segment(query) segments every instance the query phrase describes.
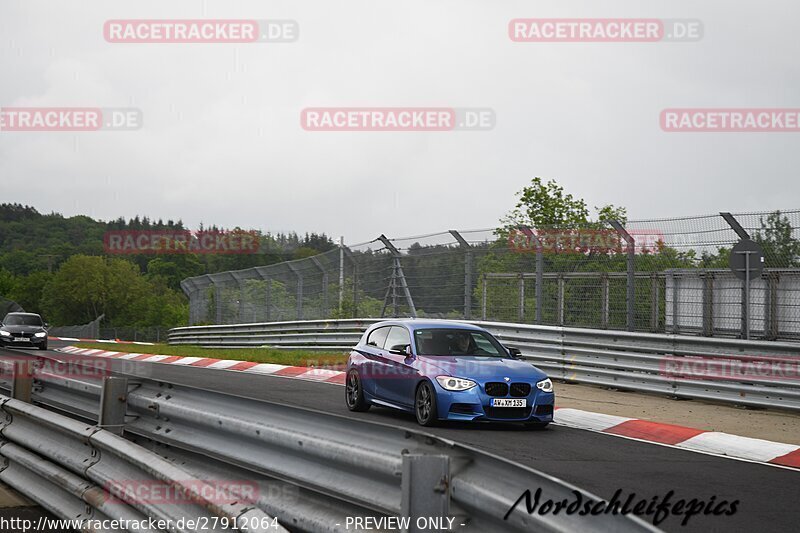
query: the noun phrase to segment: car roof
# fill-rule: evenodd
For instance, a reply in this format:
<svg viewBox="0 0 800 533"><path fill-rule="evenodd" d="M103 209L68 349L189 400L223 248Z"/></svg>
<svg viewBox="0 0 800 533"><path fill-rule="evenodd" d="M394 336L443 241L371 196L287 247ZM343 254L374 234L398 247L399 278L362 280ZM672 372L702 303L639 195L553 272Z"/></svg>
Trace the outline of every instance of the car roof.
<svg viewBox="0 0 800 533"><path fill-rule="evenodd" d="M396 319L394 320L386 320L375 324L369 329L374 329L378 327L392 325L397 325L406 327L412 331L419 329L428 329L432 328L445 329L467 329L481 331L485 330L478 326L464 322L430 319Z"/></svg>
<svg viewBox="0 0 800 533"><path fill-rule="evenodd" d="M22 316L35 316L39 317L40 315L35 313L19 312L11 312L6 315L7 316L15 315Z"/></svg>

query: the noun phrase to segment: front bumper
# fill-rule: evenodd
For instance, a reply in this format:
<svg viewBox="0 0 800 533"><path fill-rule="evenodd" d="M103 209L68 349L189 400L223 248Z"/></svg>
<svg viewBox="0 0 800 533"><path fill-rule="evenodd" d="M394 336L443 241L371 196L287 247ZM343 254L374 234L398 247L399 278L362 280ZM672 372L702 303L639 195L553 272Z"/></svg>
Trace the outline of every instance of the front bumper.
<svg viewBox="0 0 800 533"><path fill-rule="evenodd" d="M531 392L523 397L506 395L497 397L486 395L483 383L466 391L453 392L442 388L438 383L434 383L437 394L439 416L440 420L467 421L528 422L545 423L552 422L553 418L555 394L543 392L535 386L535 382L531 382ZM526 408L491 407L492 398L511 398L518 399L522 398L526 400Z"/></svg>
<svg viewBox="0 0 800 533"><path fill-rule="evenodd" d="M20 346L25 347L46 345L47 341L47 336L43 337L32 337L0 336L0 343L5 346Z"/></svg>

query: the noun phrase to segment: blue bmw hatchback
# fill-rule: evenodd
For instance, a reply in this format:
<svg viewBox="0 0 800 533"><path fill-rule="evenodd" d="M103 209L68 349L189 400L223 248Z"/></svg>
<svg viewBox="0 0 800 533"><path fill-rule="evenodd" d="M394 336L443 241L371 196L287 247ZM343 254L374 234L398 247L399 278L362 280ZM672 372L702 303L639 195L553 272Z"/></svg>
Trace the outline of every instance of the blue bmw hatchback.
<svg viewBox="0 0 800 533"><path fill-rule="evenodd" d="M393 408L414 413L420 425L431 426L442 420L519 422L534 427L544 427L552 421L554 401L553 384L541 370L521 359L519 350L504 347L488 331L473 325L435 320L426 321L410 319L379 322L369 328L349 355L345 385L346 404L351 411L365 411L373 405Z"/></svg>

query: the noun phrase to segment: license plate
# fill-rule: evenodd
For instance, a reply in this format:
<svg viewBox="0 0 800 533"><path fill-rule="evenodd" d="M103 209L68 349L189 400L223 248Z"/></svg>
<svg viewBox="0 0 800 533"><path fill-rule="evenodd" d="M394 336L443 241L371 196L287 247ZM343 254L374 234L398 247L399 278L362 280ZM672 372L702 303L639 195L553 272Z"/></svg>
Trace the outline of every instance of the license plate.
<svg viewBox="0 0 800 533"><path fill-rule="evenodd" d="M12 339L14 340L12 341L19 342L27 342L29 339L22 337L16 337Z"/></svg>
<svg viewBox="0 0 800 533"><path fill-rule="evenodd" d="M527 405L526 399L514 399L494 398L491 403L492 407L509 407L513 408L526 407Z"/></svg>

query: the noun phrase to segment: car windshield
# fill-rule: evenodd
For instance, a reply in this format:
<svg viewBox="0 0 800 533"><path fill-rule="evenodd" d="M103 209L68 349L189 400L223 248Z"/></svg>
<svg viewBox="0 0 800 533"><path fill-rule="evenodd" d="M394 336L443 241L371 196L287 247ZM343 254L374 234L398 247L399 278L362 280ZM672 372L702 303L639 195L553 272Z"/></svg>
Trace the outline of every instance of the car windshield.
<svg viewBox="0 0 800 533"><path fill-rule="evenodd" d="M507 352L492 336L482 331L466 329L446 328L436 329L419 329L414 332L417 354L421 355L440 356L450 356L454 355L473 356L508 357Z"/></svg>
<svg viewBox="0 0 800 533"><path fill-rule="evenodd" d="M42 321L39 316L31 315L8 315L3 322L5 326L6 325L15 325L38 326L42 326Z"/></svg>

